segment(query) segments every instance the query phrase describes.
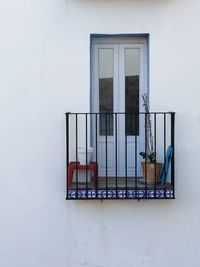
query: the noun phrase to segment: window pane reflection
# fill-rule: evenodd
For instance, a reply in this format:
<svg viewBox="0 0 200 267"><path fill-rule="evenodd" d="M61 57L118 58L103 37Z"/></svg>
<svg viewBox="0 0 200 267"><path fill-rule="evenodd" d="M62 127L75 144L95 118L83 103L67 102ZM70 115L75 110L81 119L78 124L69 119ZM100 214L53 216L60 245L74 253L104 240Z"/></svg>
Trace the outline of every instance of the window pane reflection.
<svg viewBox="0 0 200 267"><path fill-rule="evenodd" d="M125 127L126 131L126 135L139 135L139 115L137 114L139 111L139 68L140 70L139 59L140 55L139 54L139 49L132 48L128 48L126 49L125 50L125 112L127 113L126 118Z"/></svg>
<svg viewBox="0 0 200 267"><path fill-rule="evenodd" d="M113 49L99 49L99 112L102 113L113 113ZM100 116L100 135L113 135L113 114L103 114L101 115Z"/></svg>

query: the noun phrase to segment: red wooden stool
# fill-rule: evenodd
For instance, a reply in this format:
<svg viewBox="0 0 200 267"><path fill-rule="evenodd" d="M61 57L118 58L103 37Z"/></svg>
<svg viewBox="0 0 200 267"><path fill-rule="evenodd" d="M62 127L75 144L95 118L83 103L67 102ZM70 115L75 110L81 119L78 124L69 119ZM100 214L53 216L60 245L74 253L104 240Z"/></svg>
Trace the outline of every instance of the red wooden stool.
<svg viewBox="0 0 200 267"><path fill-rule="evenodd" d="M97 163L95 162L91 162L87 165L81 165L80 162L70 162L68 166L68 187L70 187L72 186L73 174L74 170L89 170L93 171L93 175L92 179L95 187L97 186L98 167Z"/></svg>

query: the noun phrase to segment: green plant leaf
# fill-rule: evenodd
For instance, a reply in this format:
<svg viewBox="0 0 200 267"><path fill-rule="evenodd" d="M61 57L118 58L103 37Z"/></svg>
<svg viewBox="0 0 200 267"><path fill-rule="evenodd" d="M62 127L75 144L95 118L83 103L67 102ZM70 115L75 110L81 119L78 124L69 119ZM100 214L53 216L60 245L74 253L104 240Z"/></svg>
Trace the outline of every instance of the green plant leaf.
<svg viewBox="0 0 200 267"><path fill-rule="evenodd" d="M151 163L155 163L156 161L156 153L155 152L151 152L148 156L148 158L150 162Z"/></svg>
<svg viewBox="0 0 200 267"><path fill-rule="evenodd" d="M140 152L139 155L142 156L143 159L147 158L146 157L146 153L144 152Z"/></svg>

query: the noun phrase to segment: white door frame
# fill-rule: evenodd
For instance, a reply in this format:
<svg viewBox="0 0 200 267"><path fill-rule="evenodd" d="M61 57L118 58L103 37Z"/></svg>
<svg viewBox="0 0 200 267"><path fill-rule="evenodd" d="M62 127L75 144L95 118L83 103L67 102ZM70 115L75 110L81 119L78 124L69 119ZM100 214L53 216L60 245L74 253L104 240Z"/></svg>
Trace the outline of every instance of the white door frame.
<svg viewBox="0 0 200 267"><path fill-rule="evenodd" d="M92 112L99 112L99 101L98 58L98 49L105 48L109 48L113 49L113 92L114 96L113 103L113 112L125 112L125 84L124 80L125 74L125 54L124 52L126 48L136 48L140 49L140 77L139 84L140 96L145 93L148 93L148 75L147 52L147 39L143 37L118 37L120 38L112 37L104 38L96 38L92 39L92 73L91 99L92 101L91 106ZM118 131L117 136L120 141L117 145L118 160L117 164L118 168L117 172L119 176L125 176L125 164L124 160L125 156L125 149L124 145L125 141L125 128L124 123L120 122L123 120L118 119L118 125L117 129ZM107 176L115 176L115 123L113 123L113 136L107 136L107 139L109 151L109 165L107 165ZM105 164L101 165L104 159L102 154L101 147L106 137L98 135L98 145L99 143L98 152L99 176L105 176ZM137 138L137 142L138 154L144 142L144 120L140 119L139 130L140 134ZM133 176L135 172L134 166L128 163L127 174L129 176ZM135 137L133 136L127 136L127 142L129 147L134 147ZM143 107L142 98L139 98L140 113L144 111ZM137 174L139 177L141 173L140 162L137 162ZM119 100L124 99L124 102ZM137 154L138 161L140 160ZM99 134L99 129L97 129L97 130ZM120 155L121 161L119 158Z"/></svg>

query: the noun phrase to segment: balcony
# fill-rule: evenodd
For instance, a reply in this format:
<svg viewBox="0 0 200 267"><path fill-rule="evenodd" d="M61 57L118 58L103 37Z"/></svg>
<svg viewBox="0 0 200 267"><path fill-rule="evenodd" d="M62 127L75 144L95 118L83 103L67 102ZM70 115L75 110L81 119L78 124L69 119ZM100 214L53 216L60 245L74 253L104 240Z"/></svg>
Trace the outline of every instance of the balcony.
<svg viewBox="0 0 200 267"><path fill-rule="evenodd" d="M174 160L175 148L174 144L175 126L175 112L169 112L129 113L66 113L66 173L67 183L66 200L91 199L175 199L175 164Z"/></svg>

